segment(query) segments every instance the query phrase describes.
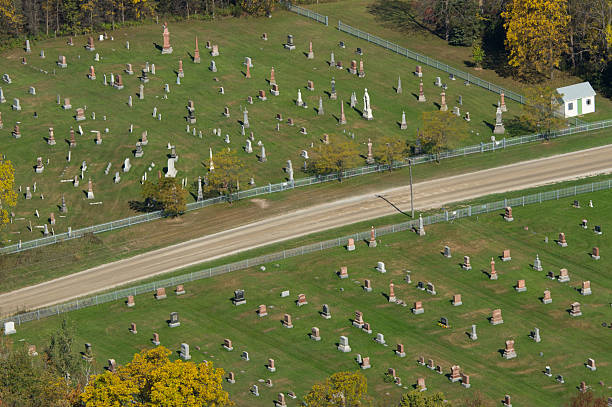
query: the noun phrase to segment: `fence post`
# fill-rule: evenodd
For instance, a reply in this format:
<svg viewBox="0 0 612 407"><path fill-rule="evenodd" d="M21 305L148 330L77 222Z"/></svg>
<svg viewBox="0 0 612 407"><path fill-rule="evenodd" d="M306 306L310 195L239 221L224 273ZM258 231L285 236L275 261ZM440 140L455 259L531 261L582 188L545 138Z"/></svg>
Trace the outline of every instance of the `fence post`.
<svg viewBox="0 0 612 407"><path fill-rule="evenodd" d="M468 216L470 216L471 218L472 214L472 209L471 205L469 206L468 207Z"/></svg>

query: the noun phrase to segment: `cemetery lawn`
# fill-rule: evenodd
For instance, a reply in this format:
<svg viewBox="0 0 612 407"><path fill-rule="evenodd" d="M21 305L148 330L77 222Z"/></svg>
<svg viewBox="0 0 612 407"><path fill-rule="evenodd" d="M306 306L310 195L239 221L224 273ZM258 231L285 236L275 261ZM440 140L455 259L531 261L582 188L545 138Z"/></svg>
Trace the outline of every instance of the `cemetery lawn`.
<svg viewBox="0 0 612 407"><path fill-rule="evenodd" d="M418 32L408 30L389 21L402 15L400 10L395 9L396 15L390 15L380 8L372 7L378 2L371 0L341 0L331 2L306 5L301 5L321 14L329 16L329 26L337 27L338 19L344 23L402 46L419 53L433 58L495 84L522 94L525 85L518 81L514 80L508 72L497 72L492 69L474 70L471 47L452 46L439 37L423 30ZM608 119L612 117L612 100L598 94L596 98L596 112L581 116L580 119L588 122ZM565 72L557 70L554 79L548 82L550 86L556 88L585 81L578 77L572 76Z"/></svg>
<svg viewBox="0 0 612 407"><path fill-rule="evenodd" d="M236 374L236 384L226 386L237 405L268 406L279 392L294 391L302 397L312 384L339 370L358 370L354 358L357 353L371 358L372 368L365 371L370 393L381 406L395 404L404 390L383 379L388 367L395 368L405 387L411 387L418 377L424 377L429 391L443 391L449 400L457 401L480 390L493 406L509 393L515 406L564 406L583 379L599 395L609 396L607 388L612 383L610 340L612 319L609 301L612 290L612 279L607 271L612 265L612 258L606 254L611 245L607 224L612 206L612 191L578 195L582 209L571 208L572 198L513 208L515 222L504 222L500 213L429 226L425 238L408 231L382 237L377 248L369 248L361 241L353 253L341 247L268 265L265 271L255 268L186 284L187 294L178 297L168 288L168 299L156 301L151 294L137 296L135 308L128 308L120 301L66 314L76 324L78 351L86 341L92 343L99 370L109 357L125 364L135 352L151 347L152 332L159 332L162 344L176 352L182 342L189 343L194 361L208 360ZM21 325L10 339L38 345L40 350L51 331L58 326L61 316ZM451 365L459 365L470 377L472 386L469 390L416 363L418 356L434 360L447 375ZM372 336L350 325L356 309L364 313L364 320L372 325ZM514 339L518 357L507 361L499 354L505 340ZM568 268L571 282L561 283L545 278L548 271L558 274L560 268ZM247 304L236 307L229 302L234 289L245 288ZM391 305L385 297L390 282L394 282L396 296L410 306ZM353 351L345 354L335 350L340 335L348 336ZM493 327L487 319L495 308L501 308L504 323ZM499 279L491 282L486 274L491 257L495 258ZM418 281L435 283L435 297L415 288ZM170 329L165 322L171 312L178 311L182 326ZM567 311L571 302L581 302L583 315L572 319ZM582 297L577 290L583 280L590 280L594 294ZM285 313L292 314L294 329L284 329L279 321ZM426 313L414 316L410 311L413 301L422 301ZM312 326L320 327L322 340L316 343L307 337ZM534 327L539 327L543 342L537 344L527 336ZM569 246L563 249L554 242L559 232L565 232ZM544 272L533 271L530 267L537 253L543 262ZM329 304L333 319L325 320L319 316L322 304ZM545 305L539 300L545 289L551 289L553 304ZM470 255L473 270L464 272L460 267L464 255ZM400 358L393 353L396 343L404 343L407 358ZM260 318L254 313L259 304L267 304L269 316ZM583 366L588 357L595 359L599 368L593 373ZM518 279L526 279L527 292L518 293L513 289ZM473 323L477 325L478 341L472 342L466 334ZM349 279L341 280L334 274L342 266L348 266ZM300 292L305 294L309 304L298 308L294 302ZM221 347L224 337L233 340L234 352L227 352ZM601 260L593 260L589 254L593 246L601 247ZM277 372L269 373L265 366L268 358L275 358ZM373 292L367 294L361 287L365 278L372 280ZM451 306L452 294L462 294L463 306ZM380 274L374 269L378 260L386 263L387 274ZM388 347L372 341L378 332L384 334ZM247 389L258 383L261 397L252 397ZM444 329L436 324L442 316L449 318L450 328ZM504 249L511 249L511 262L498 259ZM450 260L440 254L446 244L453 250ZM542 374L545 365L552 366L553 379ZM271 378L275 387L268 388L257 380ZM593 233L593 225L602 225L604 234L600 236ZM251 362L241 361L240 352L249 351ZM128 332L131 321L137 323L138 335ZM404 282L405 270L411 270L412 284ZM588 219L589 229L579 227L581 219ZM554 376L563 375L566 384L556 383ZM291 290L288 298L279 297L282 290ZM288 400L288 406L298 406L297 401ZM595 208L586 206L592 198Z"/></svg>
<svg viewBox="0 0 612 407"><path fill-rule="evenodd" d="M472 122L454 118L463 138L449 142L454 147L490 140L498 95L475 86L465 86L434 69L424 68L425 103L417 103L418 79L412 74L415 64L409 60L292 13L278 10L273 18L223 19L212 22L195 21L169 24L174 54L162 56L154 45L162 41L161 25L150 24L112 32L115 41L95 42L96 52L85 51L86 37L74 37L74 47L66 46L66 37L32 44L32 54L27 55L28 65L20 64L25 51L18 49L6 52L0 60L0 73L10 73L13 84L1 83L7 102L1 106L4 127L0 132L3 153L16 166L16 186L38 186L32 201L26 201L22 193L15 211L17 221L9 227L13 243L25 232L28 219L39 227L52 211L56 214L55 232L100 223L136 214L129 203L140 199L140 179L146 173L153 179L167 166L168 143L175 145L180 160L176 163L179 178L187 178L190 202L196 199L196 178L207 174L209 147L216 151L228 147L236 150L245 163L245 175L239 180L242 188L248 188L248 180L253 176L258 186L283 181L287 175L283 170L288 159L292 160L297 178L303 176L300 152L319 142L325 132L333 139L350 138L349 133L353 133L363 155L370 137L375 144L385 136L397 136L410 143L415 141L417 127L422 127L422 112L438 110L441 88L433 86L436 75L448 84L447 101L450 111L462 94L461 114L470 111ZM373 107L374 121L363 120L359 111L346 106L347 126L337 126L341 101L349 102L351 92L357 92L358 106L362 106L363 88L368 88ZM347 67L352 59L361 59L354 53L357 47L363 47L366 78L361 78L327 66L331 50ZM253 155L242 151L246 138L240 134L241 108L249 109L250 128L255 138ZM156 73L145 86L143 101L138 99L140 71L146 61L156 64ZM186 106L189 99L195 102L196 129L203 132L202 138L186 133ZM205 46L207 40L219 45L221 55L215 58L219 72L214 73L208 69L211 58ZM125 89L119 90L103 85L103 75L122 74ZM135 145L145 129L149 139L143 158L134 158ZM67 163L69 130L83 128L83 135L76 134L77 146L72 148L71 162ZM267 80L274 65L281 96L271 96ZM200 40L201 65L190 62L196 34ZM252 79L245 79L243 61L246 56L253 58ZM507 99L508 111L503 117L508 120L521 111L517 104ZM289 32L295 36L296 51L288 51L282 47ZM56 102L57 95L70 98L72 109L65 112ZM77 188L69 181L79 175L83 160L89 166ZM336 79L338 101L328 100L331 77ZM259 140L265 144L268 159L266 163L258 163ZM69 212L65 218L57 215L62 194L66 199ZM176 86L176 72L179 58L183 60L185 76ZM309 109L297 108L294 103L299 88ZM87 107L85 121L75 122L75 108ZM45 172L36 175L33 168L39 155L45 164ZM86 200L87 181L93 179L94 201ZM57 145L49 146L46 142L49 127L53 127ZM55 64L59 54L67 56L68 68L62 69ZM402 112L406 111L408 131L398 130ZM229 145L211 131L220 127L223 135L230 134ZM306 59L309 39L313 41L315 60ZM120 171L126 157L131 159L132 168L127 174ZM319 96L323 97L325 116L316 115ZM20 124L21 138L16 140L10 135L16 123ZM92 131L102 131L102 145L95 145ZM13 98L20 98L22 111L11 111ZM93 82L86 77L92 63L98 78ZM262 102L256 98L259 89L266 91L269 100ZM126 63L132 63L135 74L131 76L123 72ZM394 89L401 74L403 94L396 94ZM284 116L278 133L275 129L277 112ZM314 80L315 92L306 91L307 80ZM162 115L162 121L155 120L152 115L155 106ZM168 100L162 99L166 82L170 85ZM121 183L113 184L115 171L121 172ZM221 115L225 106L230 108L230 119ZM247 95L255 97L253 106L246 103ZM346 50L336 46L340 40L346 41ZM263 32L268 32L269 41L259 39ZM36 87L36 95L27 94L30 86ZM101 62L93 62L95 52L100 54ZM295 121L295 127L285 123L291 116ZM133 97L133 108L127 106L129 95ZM225 95L218 94L219 85L225 87ZM308 135L299 134L300 127L306 127ZM32 217L36 209L41 215L40 220ZM42 230L34 227L35 235L42 235ZM43 48L46 59L37 56ZM364 165L364 159L359 157L357 165ZM104 172L110 162L109 174Z"/></svg>
<svg viewBox="0 0 612 407"><path fill-rule="evenodd" d="M0 292L5 292L52 279L141 253L259 220L280 213L351 196L408 184L408 168L346 179L342 183L330 182L235 202L231 204L220 204L189 212L178 218L153 221L62 243L0 257ZM414 167L414 183L418 182L512 163L606 144L612 142L612 132L600 131L587 134L579 134L547 142L527 144L482 155L477 154L445 160L441 164L429 163ZM17 221L20 234L10 234L9 239L31 239L36 235L25 231L26 221ZM36 220L32 213L42 201L20 200L19 206L30 205L27 219ZM312 241L316 241L337 235L331 231L315 235ZM517 191L497 198L482 197L485 202L524 193ZM292 244L286 242L278 244L280 249L289 248ZM373 220L375 226L389 224L385 221ZM347 226L347 233L355 232L355 225ZM88 218L80 219L73 217L72 221L89 222ZM102 213L94 213L91 217L102 217ZM298 239L294 245L304 244L302 239ZM368 221L363 230L373 221ZM400 222L399 218L389 222ZM558 184L550 187L559 188Z"/></svg>

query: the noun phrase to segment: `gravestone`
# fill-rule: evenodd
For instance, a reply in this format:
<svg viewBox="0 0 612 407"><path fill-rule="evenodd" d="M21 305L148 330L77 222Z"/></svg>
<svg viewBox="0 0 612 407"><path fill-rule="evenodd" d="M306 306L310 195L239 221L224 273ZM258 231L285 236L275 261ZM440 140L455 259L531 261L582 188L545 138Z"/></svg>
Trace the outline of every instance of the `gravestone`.
<svg viewBox="0 0 612 407"><path fill-rule="evenodd" d="M451 368L451 372L449 376L449 380L452 382L456 382L460 380L461 376L460 371L460 366L456 365L453 365Z"/></svg>
<svg viewBox="0 0 612 407"><path fill-rule="evenodd" d="M180 356L183 360L190 360L191 358L190 352L189 345L185 343L182 343L181 345Z"/></svg>
<svg viewBox="0 0 612 407"><path fill-rule="evenodd" d="M551 293L550 290L546 290L545 289L544 294L542 298L542 302L545 304L549 304L552 303Z"/></svg>
<svg viewBox="0 0 612 407"><path fill-rule="evenodd" d="M323 318L327 319L331 319L331 315L330 308L327 304L323 304L321 313L320 313Z"/></svg>
<svg viewBox="0 0 612 407"><path fill-rule="evenodd" d="M171 312L170 314L169 327L172 328L180 326L179 316L178 312Z"/></svg>
<svg viewBox="0 0 612 407"><path fill-rule="evenodd" d="M288 35L287 38L287 43L285 44L284 45L285 48L289 50L295 50L296 48L293 41L293 35Z"/></svg>
<svg viewBox="0 0 612 407"><path fill-rule="evenodd" d="M421 301L417 301L414 303L414 307L412 309L413 314L418 315L418 314L422 314L424 313L424 309Z"/></svg>
<svg viewBox="0 0 612 407"><path fill-rule="evenodd" d="M570 315L570 316L574 317L581 316L582 314L581 310L581 306L579 302L575 302L571 304Z"/></svg>
<svg viewBox="0 0 612 407"><path fill-rule="evenodd" d="M539 328L536 327L531 333L530 336L534 341L538 343L542 341L541 340Z"/></svg>
<svg viewBox="0 0 612 407"><path fill-rule="evenodd" d="M161 53L164 54L170 54L173 52L173 48L170 44L170 35L167 22L165 22L163 28L163 44Z"/></svg>
<svg viewBox="0 0 612 407"><path fill-rule="evenodd" d="M473 340L474 341L478 339L476 328L476 325L472 325L471 327L471 331L469 335L471 340Z"/></svg>
<svg viewBox="0 0 612 407"><path fill-rule="evenodd" d="M582 286L580 290L581 295L591 295L592 293L591 289L591 285L590 281L587 280L582 282Z"/></svg>
<svg viewBox="0 0 612 407"><path fill-rule="evenodd" d="M534 260L533 269L536 271L543 271L543 269L541 261L538 254L536 254L536 259Z"/></svg>
<svg viewBox="0 0 612 407"><path fill-rule="evenodd" d="M9 322L4 322L4 336L14 334L16 333L15 324L13 321L7 321Z"/></svg>
<svg viewBox="0 0 612 407"><path fill-rule="evenodd" d="M234 296L232 299L233 304L236 306L244 304L246 304L245 294L245 290L239 289L234 291Z"/></svg>
<svg viewBox="0 0 612 407"><path fill-rule="evenodd" d="M312 327L310 335L310 338L315 341L320 341L321 339L320 332L318 327Z"/></svg>
<svg viewBox="0 0 612 407"><path fill-rule="evenodd" d="M293 328L292 319L290 314L284 314L282 321L282 325L286 328L290 329Z"/></svg>
<svg viewBox="0 0 612 407"><path fill-rule="evenodd" d="M166 294L165 289L164 287L160 287L158 288L157 288L155 296L156 299L159 300L167 298Z"/></svg>
<svg viewBox="0 0 612 407"><path fill-rule="evenodd" d="M451 258L452 257L451 252L451 248L448 246L444 246L444 257L449 258Z"/></svg>
<svg viewBox="0 0 612 407"><path fill-rule="evenodd" d="M505 133L505 129L502 120L502 110L498 107L496 111L496 117L495 126L493 132L495 134L503 134Z"/></svg>
<svg viewBox="0 0 612 407"><path fill-rule="evenodd" d="M395 349L395 354L400 357L405 357L406 355L405 351L404 346L403 344L397 344L396 351Z"/></svg>
<svg viewBox="0 0 612 407"><path fill-rule="evenodd" d="M346 353L351 351L351 347L349 346L349 342L348 337L344 336L340 336L340 341L338 346L338 350L342 352Z"/></svg>
<svg viewBox="0 0 612 407"><path fill-rule="evenodd" d="M505 343L505 348L503 354L504 359L510 359L518 357L514 348L514 340L506 340Z"/></svg>
<svg viewBox="0 0 612 407"><path fill-rule="evenodd" d="M492 315L490 319L490 323L493 325L503 324L502 312L501 309L495 309L492 311Z"/></svg>
<svg viewBox="0 0 612 407"><path fill-rule="evenodd" d="M472 269L470 262L470 257L468 256L464 256L464 260L462 265L462 269L468 271Z"/></svg>

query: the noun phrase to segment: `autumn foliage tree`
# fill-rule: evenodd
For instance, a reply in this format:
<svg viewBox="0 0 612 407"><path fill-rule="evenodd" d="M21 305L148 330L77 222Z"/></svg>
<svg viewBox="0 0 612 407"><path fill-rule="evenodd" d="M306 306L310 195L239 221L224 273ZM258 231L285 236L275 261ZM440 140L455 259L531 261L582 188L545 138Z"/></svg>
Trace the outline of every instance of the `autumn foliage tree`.
<svg viewBox="0 0 612 407"><path fill-rule="evenodd" d="M228 394L222 387L224 369L214 367L211 361L198 364L180 360L170 361L169 356L173 352L162 346L150 350L145 350L134 356L131 362L124 366L119 366L115 372L108 371L102 374L94 376L81 395L81 400L86 407L110 407L127 405L137 407L190 407L211 406L220 407L233 405Z"/></svg>
<svg viewBox="0 0 612 407"><path fill-rule="evenodd" d="M439 154L443 149L456 146L467 134L463 121L448 111L435 111L433 112L423 112L423 128L422 133L419 137L423 151L432 154Z"/></svg>
<svg viewBox="0 0 612 407"><path fill-rule="evenodd" d="M244 176L244 164L234 150L223 149L213 157L214 165L214 170L207 175L208 182L207 183L206 190L211 191L216 191L222 193L226 193L229 195L239 189L239 179Z"/></svg>
<svg viewBox="0 0 612 407"><path fill-rule="evenodd" d="M2 160L0 157L0 229L4 225L8 223L10 219L9 214L10 209L16 206L17 200L17 194L14 189L14 180L15 170L10 160ZM0 0L1 3L4 0Z"/></svg>
<svg viewBox="0 0 612 407"><path fill-rule="evenodd" d="M389 165L389 171L392 171L392 163L403 159L408 151L408 147L406 142L397 137L386 136L379 142L377 144L373 154L378 163L384 165Z"/></svg>
<svg viewBox="0 0 612 407"><path fill-rule="evenodd" d="M318 174L329 174L336 173L340 181L342 181L342 172L357 162L358 158L358 152L354 143L349 141L331 141L327 144L322 144L318 146L313 153L310 162L310 167L312 171Z"/></svg>
<svg viewBox="0 0 612 407"><path fill-rule="evenodd" d="M251 15L263 15L272 11L277 1L275 0L239 0L240 7L247 13Z"/></svg>
<svg viewBox="0 0 612 407"><path fill-rule="evenodd" d="M539 74L552 77L555 68L559 67L562 55L569 50L567 40L568 26L570 19L567 8L567 0L509 0L502 16L505 20L504 26L506 30L506 46L509 52L509 64L515 68L520 76L527 79Z"/></svg>
<svg viewBox="0 0 612 407"><path fill-rule="evenodd" d="M304 398L304 402L310 407L325 407L334 406L351 407L367 405L368 400L367 393L367 379L360 372L336 372L322 383L318 383L314 385Z"/></svg>
<svg viewBox="0 0 612 407"><path fill-rule="evenodd" d="M559 108L563 106L560 100L561 95L557 93L556 89L546 85L538 85L525 88L525 94L526 102L523 106L519 120L523 126L527 127L531 131L547 134L554 130L560 129L565 123L559 112Z"/></svg>
<svg viewBox="0 0 612 407"><path fill-rule="evenodd" d="M181 186L176 178L167 177L163 177L154 182L146 180L142 186L142 195L145 200L145 205L152 209L156 209L160 207L167 216L176 216L185 212L186 208L186 203L187 191Z"/></svg>

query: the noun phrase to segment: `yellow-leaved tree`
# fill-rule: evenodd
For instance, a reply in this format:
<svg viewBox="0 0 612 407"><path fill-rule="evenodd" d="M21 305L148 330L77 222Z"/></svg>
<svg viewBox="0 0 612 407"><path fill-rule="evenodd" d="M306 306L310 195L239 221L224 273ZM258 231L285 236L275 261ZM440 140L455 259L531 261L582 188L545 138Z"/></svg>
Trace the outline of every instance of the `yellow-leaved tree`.
<svg viewBox="0 0 612 407"><path fill-rule="evenodd" d="M227 149L223 149L213 157L214 166L214 170L207 175L208 185L204 188L208 191L216 191L220 193L225 193L230 195L239 189L239 179L244 177L244 164L235 151Z"/></svg>
<svg viewBox="0 0 612 407"><path fill-rule="evenodd" d="M419 137L423 151L430 154L437 154L445 149L457 147L460 143L468 134L466 129L465 122L450 112L446 111L433 111L431 112L423 112L423 130Z"/></svg>
<svg viewBox="0 0 612 407"><path fill-rule="evenodd" d="M525 79L534 79L537 74L552 77L555 68L559 67L562 55L569 50L567 42L568 30L568 25L570 21L567 0L510 0L507 4L505 11L501 14L505 21L504 26L506 30L506 46L510 54L508 63L517 69L518 75Z"/></svg>
<svg viewBox="0 0 612 407"><path fill-rule="evenodd" d="M358 151L353 141L331 141L327 144L321 144L316 148L310 161L310 167L313 172L321 175L325 175L333 173L337 174L340 181L342 181L342 172L346 169L356 164L359 158Z"/></svg>
<svg viewBox="0 0 612 407"><path fill-rule="evenodd" d="M405 141L398 137L386 136L377 144L373 155L378 163L384 165L389 165L389 171L393 171L392 163L404 159L408 150L408 146Z"/></svg>
<svg viewBox="0 0 612 407"><path fill-rule="evenodd" d="M336 372L323 383L319 383L315 384L304 398L304 402L310 407L346 406L344 407L364 406L369 405L370 400L367 395L367 380L364 375L359 372Z"/></svg>
<svg viewBox="0 0 612 407"><path fill-rule="evenodd" d="M170 361L168 357L172 352L165 347L162 346L133 355L133 360L125 366L119 366L114 373L108 371L92 378L80 397L86 407L101 407L122 406L126 405L138 407L190 407L211 406L220 407L233 405L228 394L222 387L224 369L214 367L212 362L205 362L198 364L180 360Z"/></svg>
<svg viewBox="0 0 612 407"><path fill-rule="evenodd" d="M23 15L19 12L14 0L0 0L0 29L2 29L3 33L12 34L17 34L22 26L23 24Z"/></svg>
<svg viewBox="0 0 612 407"><path fill-rule="evenodd" d="M10 160L3 160L0 153L0 228L9 222L9 210L17 205L17 194L14 189L14 180L15 170Z"/></svg>

